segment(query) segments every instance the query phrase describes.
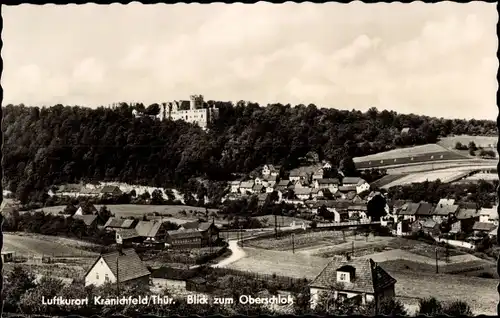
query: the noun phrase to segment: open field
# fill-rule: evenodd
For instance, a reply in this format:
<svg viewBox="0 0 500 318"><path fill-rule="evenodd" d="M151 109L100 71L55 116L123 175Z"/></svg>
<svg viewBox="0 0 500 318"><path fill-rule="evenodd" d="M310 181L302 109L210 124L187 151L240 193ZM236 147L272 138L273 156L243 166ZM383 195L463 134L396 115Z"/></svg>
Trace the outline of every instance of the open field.
<svg viewBox="0 0 500 318"><path fill-rule="evenodd" d="M483 180L488 181L499 180L498 174L496 173L478 173L464 179L464 181L474 181Z"/></svg>
<svg viewBox="0 0 500 318"><path fill-rule="evenodd" d="M387 183L381 187L387 189L391 187L410 184L413 183L419 183L427 181L431 182L439 180L444 183L454 182L468 175L471 171L464 170L448 169L439 170L424 172L420 172L412 174L407 175L403 177L395 179L394 181Z"/></svg>
<svg viewBox="0 0 500 318"><path fill-rule="evenodd" d="M405 165L398 167L395 166L387 169L387 174L391 175L394 174L407 174L421 172L426 172L438 170L443 169L453 169L463 171L469 170L488 169L497 169L498 160L479 160L471 159L469 160L461 160L445 162L440 162L417 164L413 164Z"/></svg>
<svg viewBox="0 0 500 318"><path fill-rule="evenodd" d="M371 186L375 188L381 188L387 185L407 176L406 174L390 174L392 175L387 175L371 183Z"/></svg>
<svg viewBox="0 0 500 318"><path fill-rule="evenodd" d="M426 144L412 147L396 149L383 152L366 156L358 157L353 159L355 163L368 161L385 160L402 158L429 154L445 152L446 149L436 144Z"/></svg>
<svg viewBox="0 0 500 318"><path fill-rule="evenodd" d="M80 241L67 239L68 241L64 243L58 238L54 237L54 241L50 241L43 237L18 235L12 234L4 233L4 240L3 251L14 251L16 256L23 256L42 255L59 257L57 256L74 257L95 257L98 253L89 251L76 247ZM69 241L73 241L75 245L68 244ZM85 242L81 242L82 245L89 244Z"/></svg>
<svg viewBox="0 0 500 318"><path fill-rule="evenodd" d="M458 141L459 142L467 146L472 140L478 147L489 148L495 148L498 141L498 136L482 136L460 135L457 136L447 137L440 138L437 144L442 146L446 148L453 149Z"/></svg>
<svg viewBox="0 0 500 318"><path fill-rule="evenodd" d="M197 215L188 211L195 211L205 213L205 208L191 206L177 205L140 205L125 204L121 205L105 205L116 217L141 217L144 215L157 212L163 215L169 214L170 216L161 218L164 221L169 221L180 224L190 221L193 221L199 219ZM54 206L52 207L46 207L35 210L36 211L42 211L53 214L57 214L65 209L65 206ZM227 221L222 220L218 220L218 223L227 223ZM207 209L211 212L217 212L217 209ZM181 215L180 211L186 211L187 215ZM104 205L95 205L98 210Z"/></svg>

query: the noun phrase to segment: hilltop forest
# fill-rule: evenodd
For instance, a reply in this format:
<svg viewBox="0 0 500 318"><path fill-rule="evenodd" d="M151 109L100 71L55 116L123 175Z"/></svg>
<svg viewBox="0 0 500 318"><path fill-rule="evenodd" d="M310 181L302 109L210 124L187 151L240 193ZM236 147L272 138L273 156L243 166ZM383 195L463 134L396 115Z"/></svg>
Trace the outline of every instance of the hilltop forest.
<svg viewBox="0 0 500 318"><path fill-rule="evenodd" d="M261 107L257 104L213 102L220 110L220 115L207 132L194 125L179 121L160 121L147 116L136 118L132 115L132 107L124 103L115 109L101 107L97 109L57 106L44 108L7 105L3 110L3 128L4 140L3 151L4 187L14 192L22 202L33 196L38 197L54 184L83 181L99 181L110 180L161 187L181 187L194 177L202 177L212 180L228 180L236 173L247 173L266 163L281 164L288 168L297 167L299 158L311 151L317 152L320 158L330 160L335 166L343 159L375 153L401 147L436 142L440 136L454 134L491 135L497 133L496 123L492 121L440 119L410 114L406 115L373 108L366 112L319 108L314 105L294 107L278 104ZM409 134L401 136L400 132L403 127L413 128Z"/></svg>

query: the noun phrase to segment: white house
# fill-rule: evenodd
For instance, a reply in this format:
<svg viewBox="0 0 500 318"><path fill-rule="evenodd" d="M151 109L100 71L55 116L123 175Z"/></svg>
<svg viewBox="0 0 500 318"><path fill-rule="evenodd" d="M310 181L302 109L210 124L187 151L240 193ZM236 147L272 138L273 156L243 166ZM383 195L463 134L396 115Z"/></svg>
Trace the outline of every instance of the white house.
<svg viewBox="0 0 500 318"><path fill-rule="evenodd" d="M263 183L263 179L258 177L257 176L254 180L254 183L257 185L262 185Z"/></svg>
<svg viewBox="0 0 500 318"><path fill-rule="evenodd" d="M331 292L334 299L347 300L355 301L363 305L375 300L375 296L380 301L387 299L391 299L395 297L395 288L396 280L371 259L351 259L348 257L343 257L335 256L332 260L313 281L310 285L311 307L315 308L320 298L321 294Z"/></svg>
<svg viewBox="0 0 500 318"><path fill-rule="evenodd" d="M331 163L327 161L323 161L322 164L322 168L325 169L331 169L332 167Z"/></svg>
<svg viewBox="0 0 500 318"><path fill-rule="evenodd" d="M79 207L75 213L74 216L80 216L85 214L82 206L79 206ZM98 212L98 211L94 205L91 205L88 212L90 212L90 214L97 214Z"/></svg>
<svg viewBox="0 0 500 318"><path fill-rule="evenodd" d="M231 193L235 193L239 192L239 190L241 182L239 181L231 181L230 184L230 191Z"/></svg>
<svg viewBox="0 0 500 318"><path fill-rule="evenodd" d="M85 275L85 286L93 285L100 286L106 283L116 283L118 277L119 283L127 283L141 281L149 283L150 272L133 249L126 249L122 251L118 251L100 255Z"/></svg>
<svg viewBox="0 0 500 318"><path fill-rule="evenodd" d="M492 207L494 208L482 208L480 211L479 222L484 223L491 223L497 226L498 226L498 218L497 207Z"/></svg>
<svg viewBox="0 0 500 318"><path fill-rule="evenodd" d="M364 179L357 177L345 177L342 181L343 185L348 187L351 186L355 186L358 194L370 190L370 186Z"/></svg>

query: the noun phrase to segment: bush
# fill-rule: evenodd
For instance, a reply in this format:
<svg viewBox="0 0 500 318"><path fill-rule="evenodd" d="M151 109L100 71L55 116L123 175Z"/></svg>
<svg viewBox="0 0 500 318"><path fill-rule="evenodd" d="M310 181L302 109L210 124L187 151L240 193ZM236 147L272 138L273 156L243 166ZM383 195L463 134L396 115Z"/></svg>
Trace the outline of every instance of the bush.
<svg viewBox="0 0 500 318"><path fill-rule="evenodd" d="M443 314L455 317L462 316L473 316L472 310L468 304L462 301L455 301L450 304L447 305L443 307L442 314Z"/></svg>

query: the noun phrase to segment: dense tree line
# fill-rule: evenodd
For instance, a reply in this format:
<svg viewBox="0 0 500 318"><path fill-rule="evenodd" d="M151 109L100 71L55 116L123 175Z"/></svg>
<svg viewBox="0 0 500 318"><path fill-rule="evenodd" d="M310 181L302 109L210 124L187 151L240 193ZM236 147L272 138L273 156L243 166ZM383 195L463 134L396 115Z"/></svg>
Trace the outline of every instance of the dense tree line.
<svg viewBox="0 0 500 318"><path fill-rule="evenodd" d="M425 201L430 203L437 204L440 199L445 198L454 199L458 202L474 202L480 207L490 208L496 203L496 190L498 186L498 181L490 182L480 180L476 183L443 183L438 180L433 182L424 182L392 187L387 190L388 197L395 200L411 200L415 202Z"/></svg>
<svg viewBox="0 0 500 318"><path fill-rule="evenodd" d="M3 162L5 187L15 192L22 201L26 201L35 194L40 197L51 185L86 180L112 180L160 187L181 186L194 177L203 177L212 180L227 180L235 173L246 173L265 163L283 164L287 168L295 167L301 157L312 151L336 165L344 158L371 154L397 147L436 142L440 136L455 134L487 135L496 133L496 125L494 121L462 120L447 120L415 115L404 115L388 111L378 111L373 108L366 112L318 108L314 105L293 107L279 104L262 107L254 103L233 105L229 103L209 101L220 109L220 114L208 133L194 125L180 121L160 121L147 116L136 118L132 115L132 107L124 103L113 109L102 107L97 109L58 106L43 108L7 105L3 111L4 155ZM401 135L400 130L405 127L411 128L407 134Z"/></svg>

